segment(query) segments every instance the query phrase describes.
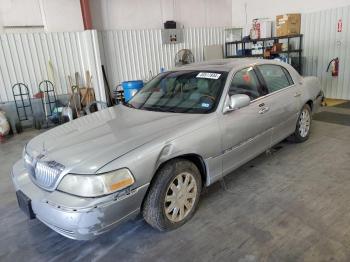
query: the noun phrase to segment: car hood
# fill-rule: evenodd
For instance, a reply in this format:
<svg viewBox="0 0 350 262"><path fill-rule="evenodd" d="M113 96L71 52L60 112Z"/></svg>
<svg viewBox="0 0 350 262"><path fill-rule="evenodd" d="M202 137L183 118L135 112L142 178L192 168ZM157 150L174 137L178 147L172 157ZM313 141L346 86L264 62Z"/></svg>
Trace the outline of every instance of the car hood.
<svg viewBox="0 0 350 262"><path fill-rule="evenodd" d="M201 114L183 114L138 110L119 105L80 118L52 129L32 139L26 146L26 152L34 158L44 154L44 159L53 160L65 166L71 172L83 174L90 174L94 173L104 165L133 150L160 137L166 136L166 139L170 139L174 134L179 135L189 128L183 128L192 126L195 120L201 118Z"/></svg>

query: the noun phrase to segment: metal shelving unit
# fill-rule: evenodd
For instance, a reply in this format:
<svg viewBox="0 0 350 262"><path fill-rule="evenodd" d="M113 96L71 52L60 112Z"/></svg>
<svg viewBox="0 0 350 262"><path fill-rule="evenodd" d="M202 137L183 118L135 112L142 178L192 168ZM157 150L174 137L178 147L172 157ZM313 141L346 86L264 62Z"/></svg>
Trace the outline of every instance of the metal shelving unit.
<svg viewBox="0 0 350 262"><path fill-rule="evenodd" d="M254 40L226 42L225 45L225 50L226 58L234 58L255 57L259 57L263 58L266 47L267 42L273 41L275 43L280 43L280 41L285 40L287 41L287 45L288 49L284 51L282 51L271 53L273 55L286 54L288 58L296 57L292 55L295 54L297 59L297 64L292 64L296 70L300 73L302 72L302 40L303 34L298 34L300 35L295 35L279 37L262 38ZM238 50L246 51L249 44L255 44L259 42L262 42L262 54L258 54L238 55ZM298 48L290 49L290 45L292 41L296 41L293 39L296 39L298 43ZM235 51L233 55L231 50Z"/></svg>

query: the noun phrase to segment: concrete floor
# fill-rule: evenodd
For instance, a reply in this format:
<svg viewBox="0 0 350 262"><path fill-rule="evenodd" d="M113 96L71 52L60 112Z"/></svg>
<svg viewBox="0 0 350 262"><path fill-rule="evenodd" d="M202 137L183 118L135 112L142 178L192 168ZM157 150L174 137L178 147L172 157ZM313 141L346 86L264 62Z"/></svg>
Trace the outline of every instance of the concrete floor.
<svg viewBox="0 0 350 262"><path fill-rule="evenodd" d="M191 221L178 230L166 233L159 233L147 225L141 218L131 221L92 241L80 242L67 239L56 233L37 220L29 221L17 206L15 195L9 176L9 171L14 161L21 156L21 152L25 142L38 133L37 131L28 131L9 140L4 144L0 144L0 261L157 261L238 261L242 262L263 261L350 261L350 127L322 122L314 121L311 138L304 144L281 143L271 155L263 154L224 179L224 183L217 183L208 188L202 197L198 211Z"/></svg>

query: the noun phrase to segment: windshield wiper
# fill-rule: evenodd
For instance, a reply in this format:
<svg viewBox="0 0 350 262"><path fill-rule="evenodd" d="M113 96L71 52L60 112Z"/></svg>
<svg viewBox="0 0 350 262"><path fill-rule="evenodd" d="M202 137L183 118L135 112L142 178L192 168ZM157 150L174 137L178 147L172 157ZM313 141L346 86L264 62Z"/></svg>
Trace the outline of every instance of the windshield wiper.
<svg viewBox="0 0 350 262"><path fill-rule="evenodd" d="M136 107L131 104L127 102L125 102L122 104L130 108L134 108Z"/></svg>
<svg viewBox="0 0 350 262"><path fill-rule="evenodd" d="M147 110L148 111L155 111L164 112L168 111L164 108L160 106L152 106L148 107L142 107L141 109Z"/></svg>

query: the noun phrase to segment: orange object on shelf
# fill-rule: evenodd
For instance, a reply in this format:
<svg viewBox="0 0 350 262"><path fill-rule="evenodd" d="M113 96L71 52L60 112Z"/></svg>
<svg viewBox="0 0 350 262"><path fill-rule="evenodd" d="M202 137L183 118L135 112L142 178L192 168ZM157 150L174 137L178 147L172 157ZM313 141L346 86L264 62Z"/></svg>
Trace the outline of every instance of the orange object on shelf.
<svg viewBox="0 0 350 262"><path fill-rule="evenodd" d="M272 53L277 53L282 51L282 45L284 44L280 43L274 43L271 50Z"/></svg>

